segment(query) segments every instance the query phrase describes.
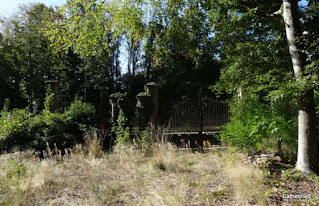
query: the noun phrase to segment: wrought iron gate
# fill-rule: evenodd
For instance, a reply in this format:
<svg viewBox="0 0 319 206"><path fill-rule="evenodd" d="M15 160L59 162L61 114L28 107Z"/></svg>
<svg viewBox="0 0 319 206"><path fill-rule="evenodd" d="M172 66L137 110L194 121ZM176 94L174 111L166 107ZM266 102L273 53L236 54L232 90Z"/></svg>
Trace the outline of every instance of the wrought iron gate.
<svg viewBox="0 0 319 206"><path fill-rule="evenodd" d="M187 99L180 102L173 103L169 108L169 133L189 133L187 134L196 133L214 133L219 132L221 128L228 120L228 106L226 102L206 97L204 98Z"/></svg>

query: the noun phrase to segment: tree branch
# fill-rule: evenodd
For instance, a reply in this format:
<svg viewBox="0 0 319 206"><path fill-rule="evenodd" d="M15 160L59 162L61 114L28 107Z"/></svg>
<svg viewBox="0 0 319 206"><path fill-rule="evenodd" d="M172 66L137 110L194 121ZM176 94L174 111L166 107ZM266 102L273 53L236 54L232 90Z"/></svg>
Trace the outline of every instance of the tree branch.
<svg viewBox="0 0 319 206"><path fill-rule="evenodd" d="M256 13L258 15L262 17L267 19L271 19L276 17L278 16L282 16L283 12L282 6L281 5L280 9L275 12L271 14L264 12L260 10L258 10L257 6L256 8L252 8L244 4L241 4L242 8L243 9L247 11L253 9Z"/></svg>
<svg viewBox="0 0 319 206"><path fill-rule="evenodd" d="M268 16L273 17L280 15L282 16L283 10L281 5L280 9L273 13Z"/></svg>

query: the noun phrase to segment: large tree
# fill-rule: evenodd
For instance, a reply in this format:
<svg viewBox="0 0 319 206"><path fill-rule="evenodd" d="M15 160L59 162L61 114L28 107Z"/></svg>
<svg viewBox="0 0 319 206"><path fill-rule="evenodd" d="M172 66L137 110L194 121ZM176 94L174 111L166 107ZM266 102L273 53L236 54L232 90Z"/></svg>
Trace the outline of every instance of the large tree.
<svg viewBox="0 0 319 206"><path fill-rule="evenodd" d="M32 104L37 103L41 108L45 93L45 77L50 78L55 77L56 72L57 58L53 54L50 48L48 38L40 31L44 26L44 21L50 18L51 9L46 7L44 4L31 4L29 5L21 5L17 13L3 21L3 34L6 51L4 53L7 63L8 70L11 69L15 72L15 79L11 79L11 81L19 85L20 94L26 98L30 108Z"/></svg>
<svg viewBox="0 0 319 206"><path fill-rule="evenodd" d="M298 96L298 144L297 169L305 173L310 173L318 169L317 141L316 136L316 117L315 110L314 91L312 87L308 88L302 85L301 86L301 90ZM298 0L283 0L282 8L281 8L286 30L286 36L293 67L294 75L299 84L303 84L309 74L305 74L305 67L307 63L307 55L304 47L301 43L297 44L297 39L302 37L301 18L299 14L298 4Z"/></svg>
<svg viewBox="0 0 319 206"><path fill-rule="evenodd" d="M208 91L208 86L218 79L219 71L219 64L214 55L216 51L213 40L213 34L209 25L208 15L211 5L210 1L184 1L180 0L176 1L168 0L163 1L155 0L150 2L146 35L147 41L145 42L144 55L144 64L147 74L148 79L159 82L162 86L161 90L163 95L167 95L168 99L179 99L185 96L194 96L198 94L200 90L204 91Z"/></svg>
<svg viewBox="0 0 319 206"><path fill-rule="evenodd" d="M82 96L85 101L93 103L97 108L101 117L108 115L108 104L107 97L116 90L116 83L120 75L119 58L120 36L111 29L112 23L109 10L110 4L94 0L88 1L70 0L64 5L55 11L54 19L47 22L47 26L45 30L46 35L50 38L52 47L60 56L71 55L78 57L81 63L74 68L67 67L65 73L72 73L72 69L77 70L75 79L69 78L65 75L62 80L65 85L72 81L80 83L78 89L83 90L76 95Z"/></svg>
<svg viewBox="0 0 319 206"><path fill-rule="evenodd" d="M216 88L222 88L230 92L236 92L240 87L245 93L253 92L270 99L272 105L285 96L293 97L298 103L296 110L298 109L298 147L297 168L306 174L316 170L318 166L316 147L317 146L315 116L314 94L313 90L317 87L318 83L317 53L318 53L316 37L319 31L315 29L314 21L317 17L318 3L314 1L312 5L304 7L297 0L271 1L266 0L260 1L241 0L237 1L220 0L216 2L211 12L211 20L215 23L214 28L217 40L220 46L220 56L225 66L222 71L221 80ZM309 32L312 34L308 36L302 35Z"/></svg>

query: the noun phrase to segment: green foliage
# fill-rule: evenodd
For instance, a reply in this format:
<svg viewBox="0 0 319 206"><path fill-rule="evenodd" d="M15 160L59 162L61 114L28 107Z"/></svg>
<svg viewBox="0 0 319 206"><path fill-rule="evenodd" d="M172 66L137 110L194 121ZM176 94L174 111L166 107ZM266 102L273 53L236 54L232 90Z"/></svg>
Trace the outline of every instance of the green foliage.
<svg viewBox="0 0 319 206"><path fill-rule="evenodd" d="M63 107L69 105L76 95L83 97L88 102L95 106L97 112L97 117L105 121L109 115L108 108L108 104L106 100L111 93L114 93L115 78L118 78L120 74L119 59L119 49L120 43L119 38L114 33L112 25L113 23L110 13L110 2L90 0L91 1L72 0L74 1L68 1L60 8L53 11L52 18L46 21L46 26L43 30L50 42L54 53L64 58L61 61L63 67L59 69L58 76L62 83L61 85L63 93L61 96Z"/></svg>
<svg viewBox="0 0 319 206"><path fill-rule="evenodd" d="M284 22L281 15L270 17L271 11L277 11L282 5L282 1L241 1L220 0L212 2L214 5L210 11L209 18L213 25L215 36L213 40L218 46L220 60L223 64L219 82L211 88L219 93L226 92L230 94L236 94L238 89L242 89L244 97L254 93L260 98L255 106L248 100L244 100L246 105L241 106L237 105L237 110L244 109L246 114L237 115L233 109L231 123L225 127L224 140L244 147L248 146L259 150L264 147L274 147L275 138L282 138L284 142L283 146L287 146L286 152L292 151L296 154L297 134L297 103L296 99L302 97L310 89L318 90L318 37L319 31L316 23L319 17L317 3L300 6L306 2L299 2L299 13L292 14L300 17L301 31L296 33L305 33L297 39L297 43L302 49L301 53L307 56L307 62L300 80L296 81L288 48ZM232 108L236 107L233 102Z"/></svg>
<svg viewBox="0 0 319 206"><path fill-rule="evenodd" d="M112 91L108 90L113 87L114 82L112 82L113 77L119 75L119 68L113 69L113 53L109 54L119 47L112 45L108 46L109 43L108 38L112 36L110 31L103 28L103 19L105 16L98 10L101 9L101 5L97 5L95 11L93 8L93 2L82 2L82 4L86 6L87 18L82 18L79 27L74 29L82 34L77 38L69 38L71 31L62 32L64 27L58 24L61 20L62 16L56 9L46 7L44 4L35 4L21 5L15 14L7 18L3 19L0 37L0 56L3 57L0 61L0 101L9 98L11 101L11 108L24 108L28 106L30 111L35 111L32 105L36 105L36 111L42 111L45 101L45 78L49 79L59 79L59 105L62 107L68 107L76 95L83 96L86 101L92 103L99 112L98 114L104 117L108 115L107 110L108 103L105 100ZM54 42L59 46L61 37L66 44L73 40L80 39L75 46L69 47L65 50L60 47L51 47L50 43ZM92 50L95 55L87 57L83 52L76 53L77 49L84 50L85 48ZM81 8L81 0L76 2L80 4L76 7L69 1L74 13ZM45 31L52 31L52 36L48 35ZM0 107L3 108L3 102L1 102ZM72 18L72 14L67 16ZM68 18L68 23L72 20ZM60 27L61 30L57 32Z"/></svg>
<svg viewBox="0 0 319 206"><path fill-rule="evenodd" d="M30 119L31 114L24 109L15 109L11 112L4 110L1 112L0 123L0 141L6 137L10 134L17 131L23 124L29 117Z"/></svg>
<svg viewBox="0 0 319 206"><path fill-rule="evenodd" d="M305 179L306 178L305 173L304 175L301 171L294 169L287 169L289 170L285 170L282 174L282 177L285 179L298 182L299 181L301 181Z"/></svg>
<svg viewBox="0 0 319 206"><path fill-rule="evenodd" d="M221 134L221 140L232 144L240 146L242 148L250 148L252 147L258 150L260 150L262 140L262 136L265 132L265 128L262 119L269 114L265 114L265 109L263 105L259 104L257 96L253 96L242 99L241 101L236 102L236 100L231 103L230 107L230 111L231 117L230 121L224 128Z"/></svg>
<svg viewBox="0 0 319 206"><path fill-rule="evenodd" d="M71 147L78 143L83 143L84 128L89 127L89 123L90 123L94 114L94 108L90 105L77 100L65 113L52 113L45 109L40 115L32 116L24 110L15 110L11 112L2 112L2 116L0 119L0 135L1 139L0 144L0 150L10 150L14 148L23 149L33 148L39 151L45 150L47 141L51 145L57 144L57 148L61 149Z"/></svg>
<svg viewBox="0 0 319 206"><path fill-rule="evenodd" d="M145 130L140 133L140 137L137 139L137 143L139 147L143 154L148 155L150 154L152 147L151 148L152 144L152 138L151 133L149 129L150 128L146 128Z"/></svg>
<svg viewBox="0 0 319 206"><path fill-rule="evenodd" d="M251 147L257 150L273 146L265 143L281 137L294 150L296 141L296 98L307 88L318 88L319 48L318 33L319 5L315 3L303 9L302 29L310 34L297 39L298 43L303 43L308 57L304 78L297 82L294 78L282 18L268 17L281 6L282 1L241 1L221 0L213 1L153 0L149 1L133 0L113 1L91 0L87 1L73 0L68 2L60 8L48 8L43 4L35 4L21 7L18 13L3 21L0 37L0 85L0 99L11 99L11 108L25 108L27 105L32 112L32 105L39 105L39 110L46 108L40 115L33 116L24 110L9 111L8 101L4 106L0 121L0 138L10 140L11 146L16 145L18 140L23 145L41 145L48 139L74 138L75 133L93 123L95 114L105 121L109 113L107 100L110 94L120 91L128 93L123 99L123 110L129 120L134 119L136 101L135 97L147 81L157 81L161 86L161 105L185 96L193 96L199 92L209 94L207 88L220 78L219 84L210 87L220 94L225 91L233 95L241 87L245 98L242 102L233 102L231 108L232 119L222 133L222 140L245 147ZM50 94L44 99L45 89L44 76L50 79L59 79L60 105L67 107L78 94L93 105L75 101L64 114L52 114L54 94ZM129 133L123 112L113 128L119 143L129 142ZM119 61L123 49L127 54L127 74L121 76L121 65ZM147 144L148 134L146 130L141 137L141 145ZM319 107L317 102L317 112L318 116Z"/></svg>
<svg viewBox="0 0 319 206"><path fill-rule="evenodd" d="M71 117L74 121L82 124L89 125L93 123L94 119L95 112L96 112L94 107L91 104L82 102L81 100L75 100L75 101L71 103L70 107L66 112L67 116Z"/></svg>
<svg viewBox="0 0 319 206"><path fill-rule="evenodd" d="M289 145L290 149L297 147L297 122L296 115L292 114L289 114L289 111L294 109L292 104L288 102L285 104L279 101L279 100L271 105L267 104L266 102L262 103L257 95L251 94L246 94L242 100L233 100L230 105L230 112L231 116L230 121L223 129L221 133L221 140L228 143L239 146L240 148L248 150L253 149L256 151L269 148L276 149L275 143L277 138L282 138L284 144ZM284 107L289 105L290 109Z"/></svg>
<svg viewBox="0 0 319 206"><path fill-rule="evenodd" d="M8 112L9 110L10 103L10 99L6 98L4 102L3 112L4 110L4 112Z"/></svg>
<svg viewBox="0 0 319 206"><path fill-rule="evenodd" d="M80 142L75 140L81 140L82 133L79 126L76 123L69 119L63 114L56 114L48 112L43 113L38 115L30 118L23 122L20 127L16 127L14 131L10 133L3 139L2 143L3 147L2 146L1 150L10 150L14 148L24 149L33 148L39 151L45 150L46 146L46 142L52 145L57 142L58 147L62 149L73 145L78 142Z"/></svg>
<svg viewBox="0 0 319 206"><path fill-rule="evenodd" d="M147 35L148 39L145 46L145 58L151 62L145 62L146 66L150 66L150 76L161 85L161 93L171 99L178 99L184 96L193 96L198 93L201 87L203 92L218 79L220 67L219 62L215 59L214 55L216 51L216 46L213 41L213 31L212 26L208 20L208 15L211 8L211 1L184 1L180 0L174 1L168 0L162 1L156 0L150 2L150 20L148 26Z"/></svg>
<svg viewBox="0 0 319 206"><path fill-rule="evenodd" d="M224 196L226 193L225 189L220 189L222 190L215 191L208 194L205 194L199 197L198 199L201 201L205 200L206 199L213 199L217 198L221 196Z"/></svg>
<svg viewBox="0 0 319 206"><path fill-rule="evenodd" d="M236 93L238 88L242 88L246 91L257 92L266 92L270 90L278 88L278 86L289 78L293 78L291 74L291 62L286 44L283 21L279 18L268 19L261 15L263 12L267 13L273 10L278 10L282 2L274 2L270 3L249 1L250 2L239 1L221 0L219 1L214 1L214 5L209 15L210 20L214 26L214 30L216 35L213 40L218 45L220 58L223 64L219 83L213 88L220 92L225 91L228 93Z"/></svg>
<svg viewBox="0 0 319 206"><path fill-rule="evenodd" d="M47 91L47 96L45 98L44 105L44 109L49 112L54 112L55 108L54 107L54 100L55 96L53 95L56 95L52 92L51 87L49 84Z"/></svg>
<svg viewBox="0 0 319 206"><path fill-rule="evenodd" d="M56 72L57 56L52 54L52 50L49 46L49 40L41 31L45 26L44 21L50 19L52 10L48 8L43 4L31 4L27 5L21 5L17 13L6 19L2 24L2 31L3 37L2 46L3 52L1 55L5 60L5 69L10 72L9 74L5 73L8 91L12 91L12 94L4 94L12 100L13 107L22 106L21 108L25 107L25 100L28 100L29 107L35 101L41 101L41 107L44 98L45 88L44 76L51 78ZM2 67L4 63L1 63Z"/></svg>
<svg viewBox="0 0 319 206"><path fill-rule="evenodd" d="M116 145L128 144L132 143L129 134L130 134L129 129L130 128L126 127L126 121L127 121L123 111L122 108L119 113L119 115L115 125L112 128L112 132L115 133L116 137L116 142L115 140Z"/></svg>
<svg viewBox="0 0 319 206"><path fill-rule="evenodd" d="M53 46L56 47L56 51L68 53L70 47L74 48L75 52L87 57L95 56L103 49L109 50L109 43L106 39L108 38L108 33L107 28L109 25L104 24L109 21L109 17L107 15L103 15L106 9L102 1L97 2L94 0L87 1L75 0L73 1L69 1L58 10L56 12L56 18L60 20L57 22L48 21L47 24L46 33L49 37Z"/></svg>

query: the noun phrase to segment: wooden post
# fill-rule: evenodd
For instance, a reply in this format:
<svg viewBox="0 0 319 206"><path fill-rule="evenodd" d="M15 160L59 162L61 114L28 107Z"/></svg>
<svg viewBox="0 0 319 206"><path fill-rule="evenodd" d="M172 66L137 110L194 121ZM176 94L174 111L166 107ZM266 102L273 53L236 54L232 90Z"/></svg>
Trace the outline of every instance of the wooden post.
<svg viewBox="0 0 319 206"><path fill-rule="evenodd" d="M277 140L277 150L275 154L275 156L281 156L282 154L281 145L282 147L282 140L283 139L279 138Z"/></svg>

